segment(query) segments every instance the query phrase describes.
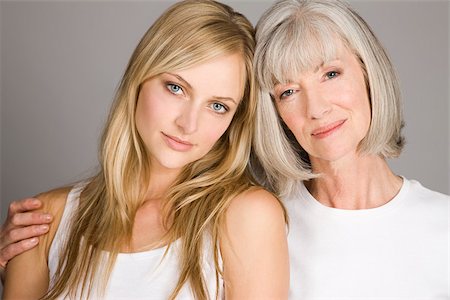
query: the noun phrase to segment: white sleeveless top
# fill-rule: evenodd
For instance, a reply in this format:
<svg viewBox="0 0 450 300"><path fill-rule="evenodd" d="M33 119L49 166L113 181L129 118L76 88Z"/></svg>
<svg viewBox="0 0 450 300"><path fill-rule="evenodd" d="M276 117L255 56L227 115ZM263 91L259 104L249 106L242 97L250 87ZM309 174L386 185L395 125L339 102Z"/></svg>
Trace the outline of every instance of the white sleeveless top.
<svg viewBox="0 0 450 300"><path fill-rule="evenodd" d="M91 295L89 299L147 299L164 300L168 298L174 289L179 277L179 257L178 253L181 242L178 240L171 245L169 250L164 259L162 259L167 247L158 248L143 252L131 253L119 253L110 277L108 283L106 290L100 298L94 291ZM64 242L68 234L68 227L73 214L78 206L80 194L85 184L74 187L69 193L60 224L50 247L48 263L50 276L50 288L54 283L54 277ZM202 260L203 266L203 274L210 299L215 299L216 291L216 281L215 270L212 247L206 241L205 246L204 256ZM188 283L184 285L176 299L195 299ZM223 300L223 281L219 277L219 298ZM77 297L77 299L86 299L84 298Z"/></svg>

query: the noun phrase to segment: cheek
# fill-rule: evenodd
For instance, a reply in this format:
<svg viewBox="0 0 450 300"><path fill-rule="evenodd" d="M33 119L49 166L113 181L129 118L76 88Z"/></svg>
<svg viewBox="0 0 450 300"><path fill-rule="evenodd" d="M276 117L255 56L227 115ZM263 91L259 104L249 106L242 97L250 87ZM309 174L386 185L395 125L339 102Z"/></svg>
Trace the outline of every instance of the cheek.
<svg viewBox="0 0 450 300"><path fill-rule="evenodd" d="M366 108L361 117L361 132L359 137L361 140L365 138L368 134L370 129L371 123L371 112L370 108ZM368 104L367 106L369 106Z"/></svg>
<svg viewBox="0 0 450 300"><path fill-rule="evenodd" d="M367 100L367 102L363 109L363 118L366 124L367 130L370 126L371 120L371 110L369 102L369 100Z"/></svg>
<svg viewBox="0 0 450 300"><path fill-rule="evenodd" d="M140 136L145 140L145 138L150 130L152 126L152 122L149 121L153 120L152 116L146 105L140 104L138 103L135 115L136 128Z"/></svg>
<svg viewBox="0 0 450 300"><path fill-rule="evenodd" d="M215 123L210 120L202 127L206 129L204 130L202 135L203 137L203 143L205 146L204 151L208 153L215 144L227 130L231 122L229 121L221 120L219 121L215 120ZM211 124L215 124L212 127Z"/></svg>
<svg viewBox="0 0 450 300"><path fill-rule="evenodd" d="M356 111L365 121L370 123L371 116L371 112L370 103L369 97L365 82L362 74L360 74L359 78L350 84L348 89L346 90L347 96L348 94L346 106Z"/></svg>
<svg viewBox="0 0 450 300"><path fill-rule="evenodd" d="M301 138L302 134L301 134L303 127L303 123L304 123L302 119L299 115L296 110L282 109L283 110L279 110L280 117L281 117L283 121L289 129L294 134L297 139Z"/></svg>
<svg viewBox="0 0 450 300"><path fill-rule="evenodd" d="M162 109L162 105L150 97L139 98L136 106L135 119L136 128L137 132L143 141L149 146L148 142L151 143L152 136L161 129L163 120L167 119L170 116L167 116L167 109Z"/></svg>
<svg viewBox="0 0 450 300"><path fill-rule="evenodd" d="M142 106L144 106L141 99L139 99L136 106L135 118L136 128L137 131L142 138L145 133L145 129L147 126L146 121L147 119L144 107Z"/></svg>
<svg viewBox="0 0 450 300"><path fill-rule="evenodd" d="M168 115L171 110L170 103L169 101L161 101L162 96L157 94L149 94L144 97L140 97L137 103L135 115L136 115L136 123L140 125L150 126L157 123L161 120L166 119L169 117Z"/></svg>
<svg viewBox="0 0 450 300"><path fill-rule="evenodd" d="M351 105L356 108L356 112L360 120L361 130L365 130L366 134L371 122L371 111L369 99L367 95L365 90L361 90L358 94L354 96L355 101Z"/></svg>

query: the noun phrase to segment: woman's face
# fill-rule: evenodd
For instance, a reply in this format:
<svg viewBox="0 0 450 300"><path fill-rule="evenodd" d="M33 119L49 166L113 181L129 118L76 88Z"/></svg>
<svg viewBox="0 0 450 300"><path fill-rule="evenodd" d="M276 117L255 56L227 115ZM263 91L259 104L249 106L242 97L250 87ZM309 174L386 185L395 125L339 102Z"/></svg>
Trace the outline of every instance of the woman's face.
<svg viewBox="0 0 450 300"><path fill-rule="evenodd" d="M199 159L209 152L215 143L219 139L229 126L243 94L244 87L245 69L241 54L234 54L220 57L188 69L167 73L163 73L148 80L142 85L138 98L136 113L136 127L147 149L150 156L152 168L173 169L179 169L187 164Z"/></svg>
<svg viewBox="0 0 450 300"><path fill-rule="evenodd" d="M366 135L370 126L371 112L362 69L355 55L340 43L337 53L337 59L317 66L314 70L300 74L294 81L288 84L279 84L274 87L273 94L278 111L283 120L295 136L300 145L309 155L312 164L318 160L333 162L349 155L356 155L359 143Z"/></svg>

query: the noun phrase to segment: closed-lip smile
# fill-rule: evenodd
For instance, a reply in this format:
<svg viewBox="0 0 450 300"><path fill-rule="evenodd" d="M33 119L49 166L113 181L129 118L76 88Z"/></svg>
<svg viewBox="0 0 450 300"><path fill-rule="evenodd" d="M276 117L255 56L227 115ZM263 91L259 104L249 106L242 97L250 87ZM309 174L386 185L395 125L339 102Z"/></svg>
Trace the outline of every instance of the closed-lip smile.
<svg viewBox="0 0 450 300"><path fill-rule="evenodd" d="M324 126L318 128L314 130L311 134L313 136L319 138L324 138L328 136L334 132L338 129L344 124L346 120L345 119L343 120L336 121Z"/></svg>
<svg viewBox="0 0 450 300"><path fill-rule="evenodd" d="M182 152L190 150L194 145L190 142L179 138L175 136L170 135L163 132L161 132L166 143L170 148L176 151L180 151Z"/></svg>

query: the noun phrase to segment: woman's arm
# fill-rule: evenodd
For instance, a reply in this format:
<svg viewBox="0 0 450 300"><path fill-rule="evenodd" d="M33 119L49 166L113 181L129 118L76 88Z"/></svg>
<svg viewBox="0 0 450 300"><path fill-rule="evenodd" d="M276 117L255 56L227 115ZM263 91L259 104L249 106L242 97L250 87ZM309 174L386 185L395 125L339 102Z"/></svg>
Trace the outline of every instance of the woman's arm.
<svg viewBox="0 0 450 300"><path fill-rule="evenodd" d="M38 246L13 258L9 263L5 273L5 278L3 294L3 300L14 299L20 300L25 299L38 299L46 293L48 287L49 279L45 250L42 242Z"/></svg>
<svg viewBox="0 0 450 300"><path fill-rule="evenodd" d="M48 214L36 211L42 206L41 201L35 198L27 198L12 202L9 206L7 218L4 223L0 228L0 277L3 283L4 269L9 260L23 252L24 252L36 246L39 242L38 236L42 235L48 232L49 227L48 225L52 220L52 216Z"/></svg>
<svg viewBox="0 0 450 300"><path fill-rule="evenodd" d="M221 251L223 262L226 299L256 299L260 300L267 299L287 300L289 287L289 265L285 218L281 204L274 196L265 190L259 189L246 192L233 199L227 211L224 231L221 240Z"/></svg>
<svg viewBox="0 0 450 300"><path fill-rule="evenodd" d="M39 200L42 201L42 208L38 212L48 211L55 216L55 221L51 224L47 235L42 236L38 246L15 257L8 263L5 274L3 297L4 300L11 299L38 299L44 295L48 289L49 277L47 262L48 254L50 246L57 229L65 204L69 189L65 188L52 191L38 196Z"/></svg>

